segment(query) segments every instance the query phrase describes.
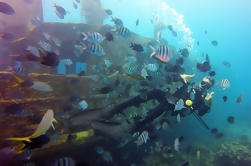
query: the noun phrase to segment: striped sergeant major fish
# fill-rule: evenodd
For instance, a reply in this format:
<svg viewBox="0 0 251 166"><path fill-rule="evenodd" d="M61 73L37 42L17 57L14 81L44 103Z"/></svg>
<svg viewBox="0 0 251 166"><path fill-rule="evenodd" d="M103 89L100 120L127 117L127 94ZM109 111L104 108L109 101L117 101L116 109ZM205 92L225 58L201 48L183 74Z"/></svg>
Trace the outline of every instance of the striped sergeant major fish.
<svg viewBox="0 0 251 166"><path fill-rule="evenodd" d="M111 30L114 31L119 35L125 37L129 37L131 32L130 31L128 28L119 26L116 26Z"/></svg>
<svg viewBox="0 0 251 166"><path fill-rule="evenodd" d="M230 87L231 85L230 86L230 81L227 79L223 79L218 83L221 88L223 88L223 90L224 90Z"/></svg>
<svg viewBox="0 0 251 166"><path fill-rule="evenodd" d="M10 138L6 138L6 140L18 141L27 142L29 143L33 141L30 140L33 139L43 135L46 134L46 133L49 129L51 126L54 130L55 129L53 123L53 122L57 122L55 118L54 117L54 113L52 109L49 109L45 114L42 119L40 123L35 131L31 136L25 137Z"/></svg>
<svg viewBox="0 0 251 166"><path fill-rule="evenodd" d="M89 44L86 46L86 45L82 43L82 46L85 51L86 49L92 54L99 56L103 56L104 55L104 51L101 45L93 43Z"/></svg>
<svg viewBox="0 0 251 166"><path fill-rule="evenodd" d="M86 33L81 33L82 36L84 41L86 40L92 43L101 43L104 39L104 38L100 33L96 32L88 32Z"/></svg>
<svg viewBox="0 0 251 166"><path fill-rule="evenodd" d="M160 61L166 63L169 61L170 61L171 57L171 53L167 45L162 45L160 46L156 49L151 46L150 46L153 51L153 52L150 57L154 57Z"/></svg>
<svg viewBox="0 0 251 166"><path fill-rule="evenodd" d="M138 139L134 142L139 146L147 142L149 138L149 134L148 131L144 131L139 135Z"/></svg>
<svg viewBox="0 0 251 166"><path fill-rule="evenodd" d="M8 70L17 74L21 74L21 75L25 73L24 70L25 69L21 66L12 66L14 67L9 67Z"/></svg>
<svg viewBox="0 0 251 166"><path fill-rule="evenodd" d="M52 166L75 166L76 164L74 160L72 158L68 157L64 157L59 159L54 163L54 165Z"/></svg>

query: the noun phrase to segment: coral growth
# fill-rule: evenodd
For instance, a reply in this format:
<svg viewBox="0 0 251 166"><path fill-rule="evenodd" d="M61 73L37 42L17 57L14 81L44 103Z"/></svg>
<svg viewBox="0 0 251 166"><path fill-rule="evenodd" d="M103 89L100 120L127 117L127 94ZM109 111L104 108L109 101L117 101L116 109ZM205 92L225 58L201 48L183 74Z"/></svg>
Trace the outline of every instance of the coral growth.
<svg viewBox="0 0 251 166"><path fill-rule="evenodd" d="M251 165L251 151L250 146L251 148L251 143L244 144L238 141L232 141L234 142L230 142L222 144L218 150L216 154L217 154L216 160L216 164L219 165L238 166L246 166Z"/></svg>

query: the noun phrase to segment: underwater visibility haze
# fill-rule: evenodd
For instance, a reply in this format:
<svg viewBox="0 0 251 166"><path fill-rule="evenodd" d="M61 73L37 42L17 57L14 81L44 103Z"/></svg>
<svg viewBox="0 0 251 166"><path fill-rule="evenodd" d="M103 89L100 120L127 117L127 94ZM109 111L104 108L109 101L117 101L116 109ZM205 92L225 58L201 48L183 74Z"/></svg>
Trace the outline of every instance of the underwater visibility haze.
<svg viewBox="0 0 251 166"><path fill-rule="evenodd" d="M250 42L251 36L250 1L215 0L64 0L0 0L0 146L0 166L251 166L251 130L250 113L251 75L250 71L251 61L251 51Z"/></svg>

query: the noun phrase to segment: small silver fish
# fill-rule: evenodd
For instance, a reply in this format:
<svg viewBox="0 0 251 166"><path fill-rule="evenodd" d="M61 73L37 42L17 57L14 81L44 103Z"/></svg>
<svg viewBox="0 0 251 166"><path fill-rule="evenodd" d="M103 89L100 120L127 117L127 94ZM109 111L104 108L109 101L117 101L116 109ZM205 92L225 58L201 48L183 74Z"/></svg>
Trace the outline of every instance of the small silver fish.
<svg viewBox="0 0 251 166"><path fill-rule="evenodd" d="M73 63L71 59L63 59L59 61L61 62L59 63L69 66L71 66Z"/></svg>
<svg viewBox="0 0 251 166"><path fill-rule="evenodd" d="M147 77L148 76L149 76L145 68L144 67L141 71L141 76L146 79Z"/></svg>
<svg viewBox="0 0 251 166"><path fill-rule="evenodd" d="M180 123L181 121L181 119L180 114L177 114L177 122Z"/></svg>
<svg viewBox="0 0 251 166"><path fill-rule="evenodd" d="M73 63L71 59L62 59L64 60L60 60L60 64L61 63L68 66L72 65Z"/></svg>
<svg viewBox="0 0 251 166"><path fill-rule="evenodd" d="M179 99L175 106L175 107L174 111L178 111L184 108L186 107L184 107L184 103L183 99Z"/></svg>
<svg viewBox="0 0 251 166"><path fill-rule="evenodd" d="M109 60L105 59L104 62L107 68L109 68L112 64L113 63Z"/></svg>
<svg viewBox="0 0 251 166"><path fill-rule="evenodd" d="M104 148L100 146L99 145L96 149L96 152L101 155L104 153Z"/></svg>
<svg viewBox="0 0 251 166"><path fill-rule="evenodd" d="M37 48L29 45L26 49L26 51L27 51L31 53L37 57L41 57L40 56L39 52Z"/></svg>
<svg viewBox="0 0 251 166"><path fill-rule="evenodd" d="M176 138L174 142L174 147L175 151L179 152L180 142L179 143L179 138Z"/></svg>
<svg viewBox="0 0 251 166"><path fill-rule="evenodd" d="M74 45L74 51L73 51L75 56L79 57L79 56L83 54L83 49L82 45Z"/></svg>
<svg viewBox="0 0 251 166"><path fill-rule="evenodd" d="M81 100L83 101L79 102L79 104L78 104L81 110L86 110L84 109L88 108L88 104L85 100Z"/></svg>
<svg viewBox="0 0 251 166"><path fill-rule="evenodd" d="M111 154L112 153L105 151L107 152L104 152L102 156L103 160L107 162L107 163L112 162L113 162L113 160Z"/></svg>
<svg viewBox="0 0 251 166"><path fill-rule="evenodd" d="M40 91L45 92L52 92L53 91L52 87L48 84L44 82L37 81L33 81L33 84L30 88Z"/></svg>

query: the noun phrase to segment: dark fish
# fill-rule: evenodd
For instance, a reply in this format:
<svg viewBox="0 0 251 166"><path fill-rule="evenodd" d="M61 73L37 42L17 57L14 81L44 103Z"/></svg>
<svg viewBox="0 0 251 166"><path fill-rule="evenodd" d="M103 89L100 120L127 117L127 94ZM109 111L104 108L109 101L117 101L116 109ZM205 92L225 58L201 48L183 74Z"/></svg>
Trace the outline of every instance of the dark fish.
<svg viewBox="0 0 251 166"><path fill-rule="evenodd" d="M22 87L32 87L30 86L34 85L33 81L28 79L26 80L24 80L24 82L18 84Z"/></svg>
<svg viewBox="0 0 251 166"><path fill-rule="evenodd" d="M139 96L142 100L147 100L147 91L143 92L141 92Z"/></svg>
<svg viewBox="0 0 251 166"><path fill-rule="evenodd" d="M223 96L223 101L226 102L227 100L227 96Z"/></svg>
<svg viewBox="0 0 251 166"><path fill-rule="evenodd" d="M219 132L221 133L218 133L214 136L218 139L223 137L223 133Z"/></svg>
<svg viewBox="0 0 251 166"><path fill-rule="evenodd" d="M76 78L75 78L71 80L70 83L75 86L78 84L79 84L80 80Z"/></svg>
<svg viewBox="0 0 251 166"><path fill-rule="evenodd" d="M223 65L229 68L231 67L231 64L229 62L225 61L221 62L223 63Z"/></svg>
<svg viewBox="0 0 251 166"><path fill-rule="evenodd" d="M115 22L113 23L117 26L122 27L124 26L122 20L118 18L112 18L112 20L110 21Z"/></svg>
<svg viewBox="0 0 251 166"><path fill-rule="evenodd" d="M147 86L149 85L147 81L140 81L140 86L144 86L142 87Z"/></svg>
<svg viewBox="0 0 251 166"><path fill-rule="evenodd" d="M77 9L78 7L76 3L74 1L73 4L74 9Z"/></svg>
<svg viewBox="0 0 251 166"><path fill-rule="evenodd" d="M141 44L131 43L130 49L131 48L136 51L139 52L143 52L144 50L144 49Z"/></svg>
<svg viewBox="0 0 251 166"><path fill-rule="evenodd" d="M207 61L203 63L197 63L197 69L201 72L206 72L210 70L211 68L209 61Z"/></svg>
<svg viewBox="0 0 251 166"><path fill-rule="evenodd" d="M206 29L204 32L206 35L208 33Z"/></svg>
<svg viewBox="0 0 251 166"><path fill-rule="evenodd" d="M121 83L119 79L117 79L114 84L117 88L120 84Z"/></svg>
<svg viewBox="0 0 251 166"><path fill-rule="evenodd" d="M13 34L11 33L5 32L7 33L0 33L0 39L5 40L13 40L15 38Z"/></svg>
<svg viewBox="0 0 251 166"><path fill-rule="evenodd" d="M102 94L107 94L114 90L115 89L110 86L106 86L102 88L97 91Z"/></svg>
<svg viewBox="0 0 251 166"><path fill-rule="evenodd" d="M56 9L56 13L59 18L63 19L66 14L66 10L62 7L58 5L54 4L54 6Z"/></svg>
<svg viewBox="0 0 251 166"><path fill-rule="evenodd" d="M8 15L13 15L15 12L13 8L8 4L4 2L0 2L0 12L5 14Z"/></svg>
<svg viewBox="0 0 251 166"><path fill-rule="evenodd" d="M35 114L31 116L28 116L29 123L30 122L34 124L39 124L41 120L43 117L43 115L39 114Z"/></svg>
<svg viewBox="0 0 251 166"><path fill-rule="evenodd" d="M173 31L173 29L172 25L168 25L168 29L171 31Z"/></svg>
<svg viewBox="0 0 251 166"><path fill-rule="evenodd" d="M211 41L211 44L214 46L218 46L218 42L216 40L212 40L214 41Z"/></svg>
<svg viewBox="0 0 251 166"><path fill-rule="evenodd" d="M16 92L11 92L10 95L12 99L22 99L22 95L20 93Z"/></svg>
<svg viewBox="0 0 251 166"><path fill-rule="evenodd" d="M176 37L177 37L177 32L176 31L172 31L173 36Z"/></svg>
<svg viewBox="0 0 251 166"><path fill-rule="evenodd" d="M184 140L184 136L180 136L179 138L179 142L182 142Z"/></svg>
<svg viewBox="0 0 251 166"><path fill-rule="evenodd" d="M218 130L217 128L213 128L212 130L211 128L211 133L214 134L215 134L219 131Z"/></svg>
<svg viewBox="0 0 251 166"><path fill-rule="evenodd" d="M199 42L198 40L197 43L198 47L200 43Z"/></svg>
<svg viewBox="0 0 251 166"><path fill-rule="evenodd" d="M67 138L67 141L71 141L69 142L76 140L77 137L76 134L69 134Z"/></svg>
<svg viewBox="0 0 251 166"><path fill-rule="evenodd" d="M216 72L215 71L211 71L210 73L209 71L209 75L212 77L216 75Z"/></svg>
<svg viewBox="0 0 251 166"><path fill-rule="evenodd" d="M63 111L66 112L71 111L73 109L72 105L66 105L63 107Z"/></svg>
<svg viewBox="0 0 251 166"><path fill-rule="evenodd" d="M44 65L54 67L58 66L59 63L59 59L58 54L57 56L54 52L50 52L44 51L39 50L41 60L40 63Z"/></svg>
<svg viewBox="0 0 251 166"><path fill-rule="evenodd" d="M180 166L189 166L189 162L188 161L184 163Z"/></svg>
<svg viewBox="0 0 251 166"><path fill-rule="evenodd" d="M85 76L86 74L87 73L83 70L79 72L78 76Z"/></svg>
<svg viewBox="0 0 251 166"><path fill-rule="evenodd" d="M139 19L137 19L136 22L136 26L140 25L139 24Z"/></svg>
<svg viewBox="0 0 251 166"><path fill-rule="evenodd" d="M176 60L176 65L183 65L184 64L184 60L181 56L180 58Z"/></svg>
<svg viewBox="0 0 251 166"><path fill-rule="evenodd" d="M228 123L233 124L235 120L236 119L232 116L229 116L227 119Z"/></svg>
<svg viewBox="0 0 251 166"><path fill-rule="evenodd" d="M4 109L4 112L7 114L14 114L12 115L16 114L20 114L22 111L21 105L19 104L12 104L8 106Z"/></svg>
<svg viewBox="0 0 251 166"><path fill-rule="evenodd" d="M77 95L74 95L70 97L70 102L78 102L82 99Z"/></svg>
<svg viewBox="0 0 251 166"><path fill-rule="evenodd" d="M28 149L26 150L21 154L18 156L19 158L27 160L31 160L29 159L31 158L33 154L33 150Z"/></svg>
<svg viewBox="0 0 251 166"><path fill-rule="evenodd" d="M5 75L1 75L0 78L2 80L8 80L12 78L12 75L11 74L7 74Z"/></svg>
<svg viewBox="0 0 251 166"><path fill-rule="evenodd" d="M108 32L105 34L105 39L109 41L113 41L114 38L113 37L112 33Z"/></svg>
<svg viewBox="0 0 251 166"><path fill-rule="evenodd" d="M240 104L242 102L243 96L241 93L240 96L237 98L235 103L238 104Z"/></svg>
<svg viewBox="0 0 251 166"><path fill-rule="evenodd" d="M108 15L112 15L112 10L108 9L105 10L105 11Z"/></svg>
<svg viewBox="0 0 251 166"><path fill-rule="evenodd" d="M42 135L40 136L39 136L35 138L30 138L31 142L23 141L22 141L24 144L23 150L28 149L33 149L40 148L44 145L48 143L49 143L50 139L47 135Z"/></svg>
<svg viewBox="0 0 251 166"><path fill-rule="evenodd" d="M183 57L188 57L189 56L189 52L187 48L183 48L185 49L180 49L179 52Z"/></svg>

